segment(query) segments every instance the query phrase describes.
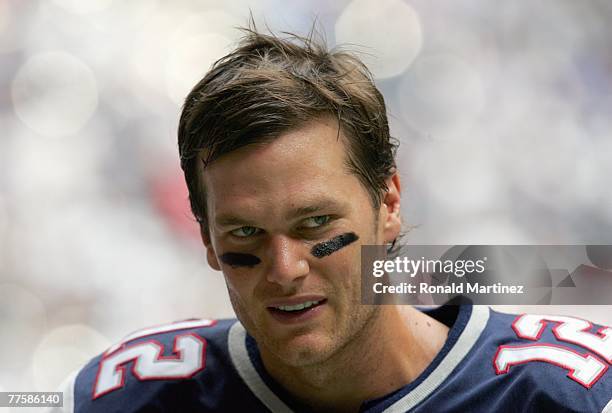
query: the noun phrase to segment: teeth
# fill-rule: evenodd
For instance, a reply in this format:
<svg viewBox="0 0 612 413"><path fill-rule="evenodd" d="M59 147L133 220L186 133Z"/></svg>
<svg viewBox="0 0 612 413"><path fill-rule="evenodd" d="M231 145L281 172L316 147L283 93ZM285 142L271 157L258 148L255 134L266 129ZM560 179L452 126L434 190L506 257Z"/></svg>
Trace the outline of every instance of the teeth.
<svg viewBox="0 0 612 413"><path fill-rule="evenodd" d="M307 301L305 302L300 304L289 306L280 306L274 307L277 309L284 311L296 311L311 307L319 303L321 301Z"/></svg>

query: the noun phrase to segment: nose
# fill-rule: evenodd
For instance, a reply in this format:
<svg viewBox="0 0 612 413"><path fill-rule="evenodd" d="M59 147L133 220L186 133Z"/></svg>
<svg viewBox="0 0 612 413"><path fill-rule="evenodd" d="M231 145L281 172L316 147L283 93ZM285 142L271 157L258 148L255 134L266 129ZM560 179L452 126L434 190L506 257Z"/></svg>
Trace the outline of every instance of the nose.
<svg viewBox="0 0 612 413"><path fill-rule="evenodd" d="M280 235L271 237L269 244L269 258L270 266L267 272L267 277L268 281L282 285L289 285L299 279L307 275L309 271L309 266L307 261L304 256L304 244L299 240L293 239L289 237Z"/></svg>

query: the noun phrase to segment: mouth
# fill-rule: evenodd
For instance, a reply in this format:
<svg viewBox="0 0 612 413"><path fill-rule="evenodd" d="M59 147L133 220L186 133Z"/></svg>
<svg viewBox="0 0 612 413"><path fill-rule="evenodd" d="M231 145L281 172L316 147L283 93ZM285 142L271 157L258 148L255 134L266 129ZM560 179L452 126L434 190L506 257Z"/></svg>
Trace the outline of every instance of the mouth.
<svg viewBox="0 0 612 413"><path fill-rule="evenodd" d="M293 323L302 322L310 319L320 313L327 302L327 299L321 299L319 300L307 300L289 305L290 304L270 306L267 308L271 315L278 321L285 323Z"/></svg>

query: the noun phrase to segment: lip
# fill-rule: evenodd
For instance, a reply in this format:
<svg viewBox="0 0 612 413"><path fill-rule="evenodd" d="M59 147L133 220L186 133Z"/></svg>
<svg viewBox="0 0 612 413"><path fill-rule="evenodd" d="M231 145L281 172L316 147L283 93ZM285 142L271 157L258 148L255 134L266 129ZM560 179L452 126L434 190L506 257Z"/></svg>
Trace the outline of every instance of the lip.
<svg viewBox="0 0 612 413"><path fill-rule="evenodd" d="M321 301L326 299L326 297L319 295L300 295L302 296L297 296L281 298L270 300L266 305L267 308L273 307L286 306L290 306L299 304L304 303L308 301Z"/></svg>
<svg viewBox="0 0 612 413"><path fill-rule="evenodd" d="M299 310L295 312L287 312L273 308L274 306L267 307L267 311L274 320L280 324L289 325L304 323L313 319L323 312L327 305L327 301L324 297L323 299L308 299L305 301L322 301L317 305L304 310ZM280 305L292 305L304 302L303 298L298 299L300 300L282 301ZM282 304L290 301L293 304Z"/></svg>

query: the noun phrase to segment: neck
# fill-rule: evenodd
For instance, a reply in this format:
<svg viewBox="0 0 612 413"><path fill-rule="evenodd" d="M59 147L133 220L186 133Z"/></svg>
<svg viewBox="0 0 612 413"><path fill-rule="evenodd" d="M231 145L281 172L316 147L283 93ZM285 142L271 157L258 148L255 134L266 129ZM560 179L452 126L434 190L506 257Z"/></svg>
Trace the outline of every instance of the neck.
<svg viewBox="0 0 612 413"><path fill-rule="evenodd" d="M295 367L273 363L264 363L270 374L300 402L316 411L357 411L364 401L384 396L410 383L423 372L443 346L447 336L448 328L434 319L411 307L381 306L371 321L347 344L324 362L313 365Z"/></svg>

